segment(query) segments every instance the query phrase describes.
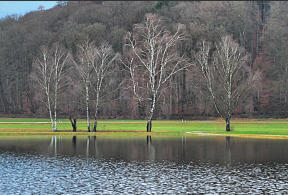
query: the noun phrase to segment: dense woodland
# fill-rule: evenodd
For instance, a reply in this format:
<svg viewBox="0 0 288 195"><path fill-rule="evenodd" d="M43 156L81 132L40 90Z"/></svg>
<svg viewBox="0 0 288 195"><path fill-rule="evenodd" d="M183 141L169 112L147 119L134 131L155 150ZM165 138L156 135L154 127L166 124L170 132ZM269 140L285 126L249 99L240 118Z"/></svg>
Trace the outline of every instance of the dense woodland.
<svg viewBox="0 0 288 195"><path fill-rule="evenodd" d="M85 90L81 77L72 62L80 60L77 48L87 40L92 41L98 48L104 41L112 46L113 54L120 56L125 56L125 46L128 32L132 32L135 25L143 22L146 14L151 13L155 14L161 18L164 24L171 33L175 33L180 23L185 32L185 38L177 46L177 52L193 63L195 59L195 54L199 49L199 45L204 38L212 44L218 43L223 35L229 35L249 54L248 65L253 71L261 72L261 82L241 99L233 115L245 117L288 117L288 65L287 61L288 49L288 2L255 1L239 2L177 1L129 1L125 2L117 1L72 1L70 2L60 2L53 8L48 10L40 9L22 16L9 16L1 19L0 24L0 112L4 115L48 116L47 108L42 101L42 93L35 81L36 70L35 63L40 59L43 52L43 47L53 48L56 43L60 45L73 56L65 69L65 82L60 90L58 101L58 115L62 117L85 117L87 113L85 105ZM201 83L192 69L186 68L172 76L160 97L161 101L156 106L153 118L170 119L182 119L205 118L209 116L218 116L207 92L199 87ZM140 103L135 97L129 85L129 75L120 59L116 60L113 69L103 81L103 90L98 109L96 100L97 90L89 91L90 113L98 112L100 118L135 119L144 119L147 114L147 105ZM96 86L94 82L92 77L91 86Z"/></svg>

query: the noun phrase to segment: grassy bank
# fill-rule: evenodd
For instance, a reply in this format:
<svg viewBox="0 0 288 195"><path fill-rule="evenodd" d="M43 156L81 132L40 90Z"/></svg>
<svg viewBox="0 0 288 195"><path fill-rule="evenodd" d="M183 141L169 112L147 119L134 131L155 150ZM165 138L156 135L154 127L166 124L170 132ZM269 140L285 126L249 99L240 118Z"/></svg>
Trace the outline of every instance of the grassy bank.
<svg viewBox="0 0 288 195"><path fill-rule="evenodd" d="M235 119L231 121L232 132L225 132L225 124L223 120L203 121L187 121L165 120L154 120L152 126L152 134L160 134L181 135L187 132L220 134L239 135L288 135L288 119L252 119L246 120ZM79 120L77 124L79 132L75 133L71 133L71 127L70 122L66 119L60 119L58 123L58 128L59 132L51 132L51 126L48 119L24 118L0 118L0 135L30 134L54 134L69 135L74 134L81 135L87 134L85 120ZM98 123L98 129L103 135L108 132L118 135L125 133L128 133L132 135L146 134L146 121L142 120L100 120Z"/></svg>

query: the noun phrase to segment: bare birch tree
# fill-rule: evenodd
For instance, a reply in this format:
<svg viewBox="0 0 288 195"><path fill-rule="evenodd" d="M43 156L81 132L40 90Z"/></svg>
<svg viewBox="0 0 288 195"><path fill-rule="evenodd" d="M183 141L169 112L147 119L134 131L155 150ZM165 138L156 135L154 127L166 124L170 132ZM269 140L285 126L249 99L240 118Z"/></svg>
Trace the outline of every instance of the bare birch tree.
<svg viewBox="0 0 288 195"><path fill-rule="evenodd" d="M202 41L200 49L195 55L196 65L202 76L205 84L205 88L208 90L215 108L220 117L224 118L226 122L226 131L230 131L230 120L235 109L238 105L240 98L246 94L253 87L260 77L260 73L258 72L253 73L251 69L248 65L248 55L243 48L242 48L229 36L224 36L221 40L216 46L215 50L211 56L211 43L204 41Z"/></svg>
<svg viewBox="0 0 288 195"><path fill-rule="evenodd" d="M93 77L95 81L93 85L95 92L96 97L95 100L95 105L94 124L93 131L96 132L97 126L98 113L100 100L101 100L101 94L103 90L104 79L114 70L116 58L117 60L119 56L118 52L116 55L114 52L111 45L110 45L106 42L102 42L100 46L92 49L89 56L89 62L90 62L92 66L94 71L93 73Z"/></svg>
<svg viewBox="0 0 288 195"><path fill-rule="evenodd" d="M88 132L90 132L90 122L89 107L89 103L90 99L89 98L91 83L91 74L93 70L93 67L90 60L93 48L93 44L89 41L87 40L77 45L77 51L74 58L72 60L79 74L85 89L85 98L86 112L86 116Z"/></svg>
<svg viewBox="0 0 288 195"><path fill-rule="evenodd" d="M41 90L43 90L45 95L43 96L46 97L42 101L48 109L51 126L52 130L54 130L54 124L52 115L51 96L52 86L53 68L51 65L51 60L49 54L49 50L48 48L43 46L40 50L41 54L42 55L38 58L36 60L34 63L36 70L36 76L35 78Z"/></svg>
<svg viewBox="0 0 288 195"><path fill-rule="evenodd" d="M144 23L135 25L132 33L128 32L126 39L126 55L122 62L129 72L131 81L132 91L139 102L146 101L150 102L150 111L147 120L147 132L151 132L152 124L152 120L158 98L164 88L163 87L172 76L190 66L191 64L187 63L183 56L179 56L177 52L176 45L179 41L184 39L184 35L179 27L175 34L171 34L162 23L162 20L153 14L146 14Z"/></svg>
<svg viewBox="0 0 288 195"><path fill-rule="evenodd" d="M90 131L89 103L90 99L89 97L90 91L91 86L95 94L95 105L94 124L93 131L96 132L99 106L101 98L101 94L103 89L103 81L109 74L113 69L115 60L118 58L118 54L114 53L111 45L106 42L102 42L98 48L93 42L87 41L83 43L78 45L78 51L74 60L73 60L76 67L81 77L83 84L85 88L86 100L86 113L87 117L88 131Z"/></svg>
<svg viewBox="0 0 288 195"><path fill-rule="evenodd" d="M45 46L41 47L40 51L41 53L40 57L35 60L34 65L36 69L36 74L35 78L40 88L44 93L43 103L44 103L48 110L52 129L53 131L57 131L57 105L58 95L62 89L64 82L65 67L67 63L69 56L67 52L61 47L57 44L54 44L52 48L49 48Z"/></svg>

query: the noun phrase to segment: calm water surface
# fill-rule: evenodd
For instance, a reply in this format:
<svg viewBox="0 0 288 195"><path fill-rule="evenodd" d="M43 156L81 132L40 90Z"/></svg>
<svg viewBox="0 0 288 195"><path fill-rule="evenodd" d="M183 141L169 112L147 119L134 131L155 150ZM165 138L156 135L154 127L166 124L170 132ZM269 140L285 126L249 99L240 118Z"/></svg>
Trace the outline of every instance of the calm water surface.
<svg viewBox="0 0 288 195"><path fill-rule="evenodd" d="M255 194L272 193L288 194L288 140L250 139L223 137L193 136L187 136L175 138L147 137L134 138L82 136L73 137L63 136L39 136L2 136L0 140L0 194L138 194L182 194L205 193L244 194L251 193Z"/></svg>

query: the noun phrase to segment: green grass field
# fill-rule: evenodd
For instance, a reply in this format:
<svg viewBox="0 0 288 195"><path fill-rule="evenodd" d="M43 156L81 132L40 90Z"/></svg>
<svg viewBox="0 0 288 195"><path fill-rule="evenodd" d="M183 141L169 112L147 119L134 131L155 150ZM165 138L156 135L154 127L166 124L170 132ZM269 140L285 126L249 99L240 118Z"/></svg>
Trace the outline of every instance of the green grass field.
<svg viewBox="0 0 288 195"><path fill-rule="evenodd" d="M225 132L225 125L224 121L217 120L211 121L187 121L165 120L154 120L152 123L152 134L157 134L182 135L186 132L224 134L238 135L242 134L247 135L288 135L288 119L261 119L237 120L231 120L231 124L232 132ZM71 125L68 119L60 119L58 123L58 128L56 128L62 132L50 132L51 126L48 119L26 118L0 118L0 135L13 134L71 134ZM122 132L114 132L115 135L122 135L131 131L136 131L129 133L133 135L145 134L146 128L146 121L142 120L99 120L97 131L124 131ZM86 130L87 126L84 120L79 120L77 123L78 130ZM75 134L87 134L87 132L78 132Z"/></svg>

